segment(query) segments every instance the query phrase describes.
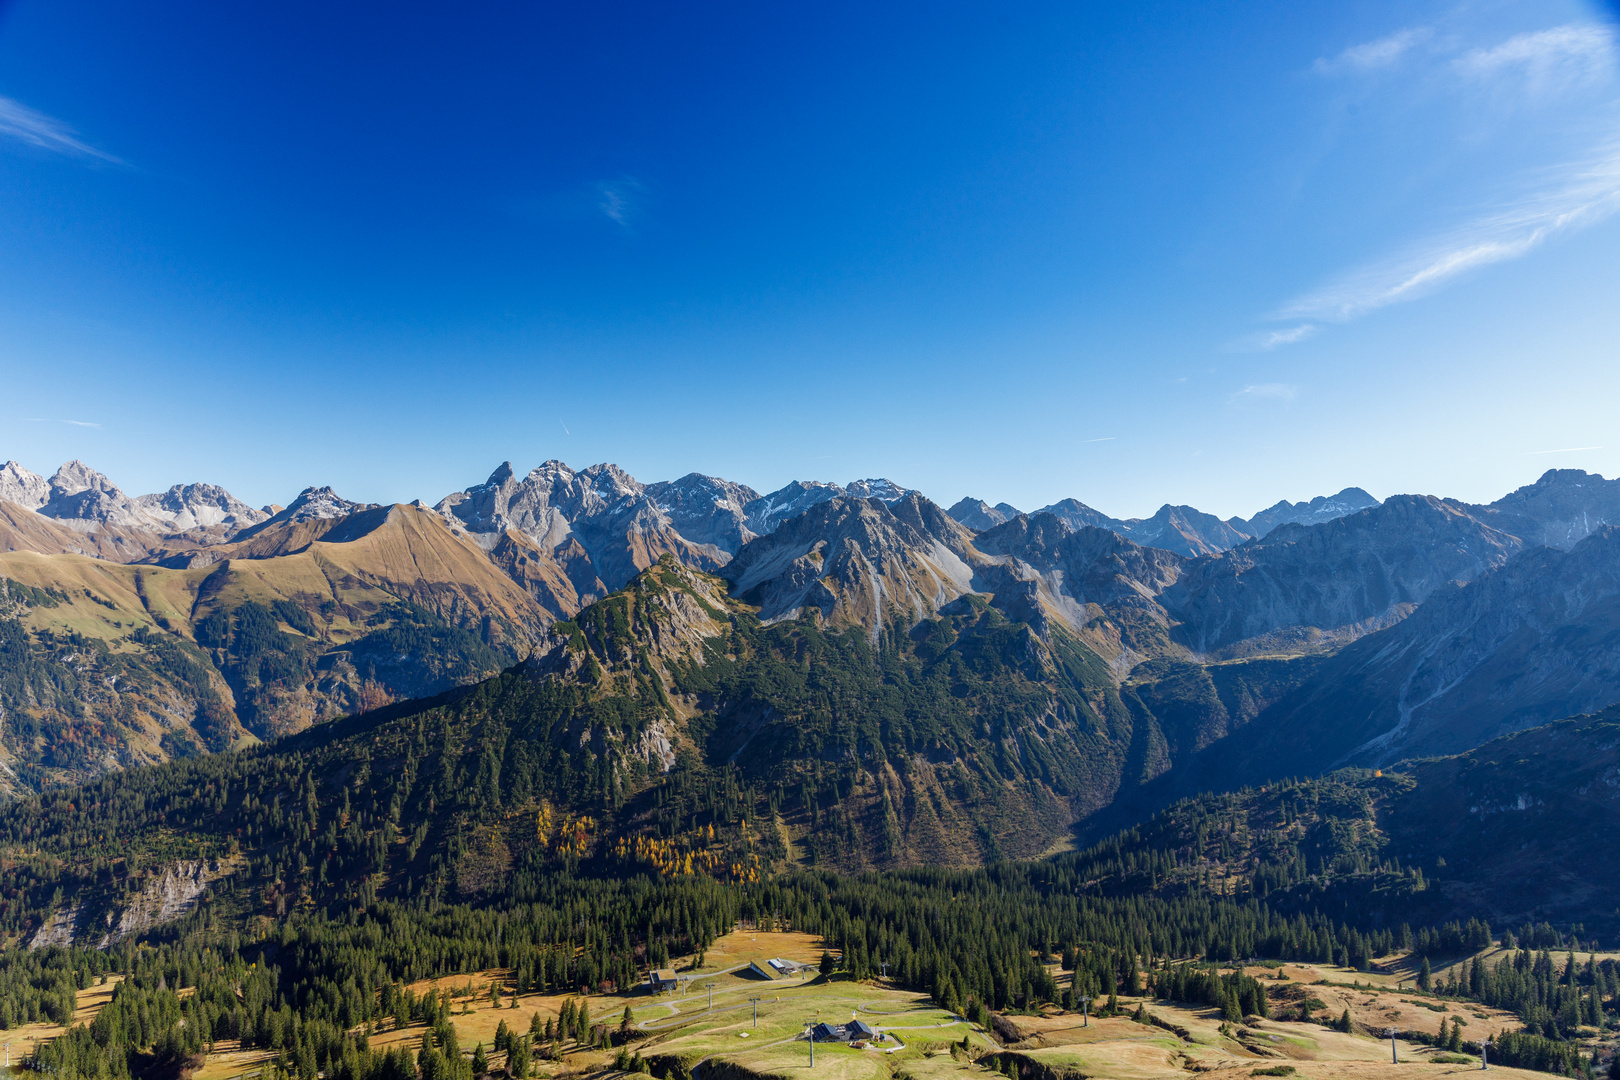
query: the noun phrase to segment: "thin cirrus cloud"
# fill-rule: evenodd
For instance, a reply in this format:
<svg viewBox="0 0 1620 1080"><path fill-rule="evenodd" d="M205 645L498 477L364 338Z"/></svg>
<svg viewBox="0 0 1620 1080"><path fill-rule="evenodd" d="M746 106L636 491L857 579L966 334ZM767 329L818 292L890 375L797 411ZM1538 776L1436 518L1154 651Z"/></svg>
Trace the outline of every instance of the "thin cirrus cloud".
<svg viewBox="0 0 1620 1080"><path fill-rule="evenodd" d="M642 216L647 189L641 182L629 177L616 180L599 182L595 185L596 207L603 215L623 229L631 230Z"/></svg>
<svg viewBox="0 0 1620 1080"><path fill-rule="evenodd" d="M1306 340L1319 332L1320 326L1309 322L1291 327L1261 331L1238 338L1227 346L1226 352L1246 352L1267 351Z"/></svg>
<svg viewBox="0 0 1620 1080"><path fill-rule="evenodd" d="M1433 30L1428 27L1406 28L1379 39L1349 47L1332 58L1318 58L1313 66L1320 73L1329 74L1341 72L1364 72L1392 66L1415 49L1433 38Z"/></svg>
<svg viewBox="0 0 1620 1080"><path fill-rule="evenodd" d="M113 164L124 164L120 159L82 141L74 130L63 122L31 108L9 97L0 97L0 135L40 148L69 156L93 159Z"/></svg>
<svg viewBox="0 0 1620 1080"><path fill-rule="evenodd" d="M1280 307L1269 318L1298 324L1249 336L1233 345L1239 351L1272 349L1307 339L1324 323L1345 322L1381 308L1426 296L1473 270L1522 257L1557 236L1595 225L1620 209L1620 129L1613 129L1583 155L1532 174L1519 194L1484 210L1459 227L1430 236L1393 255L1348 272ZM1602 24L1571 24L1517 35L1495 45L1461 52L1436 43L1432 53L1454 53L1438 67L1452 85L1469 93L1485 88L1534 100L1613 76L1617 55L1614 29ZM1332 59L1317 61L1318 72L1369 71L1407 59L1418 46L1437 40L1427 28L1415 28L1352 47Z"/></svg>
<svg viewBox="0 0 1620 1080"><path fill-rule="evenodd" d="M1545 171L1541 184L1517 199L1508 201L1461 227L1431 239L1398 256L1354 272L1283 307L1275 316L1279 319L1311 319L1341 323L1381 308L1425 296L1471 270L1524 256L1553 237L1594 225L1620 209L1620 137L1619 133L1584 161Z"/></svg>
<svg viewBox="0 0 1620 1080"><path fill-rule="evenodd" d="M29 422L36 423L52 423L73 426L99 429L102 425L100 423L69 419L55 418L29 418Z"/></svg>
<svg viewBox="0 0 1620 1080"><path fill-rule="evenodd" d="M1465 76L1487 79L1519 78L1531 92L1542 93L1560 90L1572 85L1606 77L1612 73L1615 60L1615 34L1611 27L1598 24L1573 24L1518 35L1494 47L1473 50L1454 60L1453 67Z"/></svg>
<svg viewBox="0 0 1620 1080"><path fill-rule="evenodd" d="M1228 400L1234 404L1272 402L1285 404L1293 402L1298 396L1299 388L1290 384L1278 383L1250 384L1231 394Z"/></svg>

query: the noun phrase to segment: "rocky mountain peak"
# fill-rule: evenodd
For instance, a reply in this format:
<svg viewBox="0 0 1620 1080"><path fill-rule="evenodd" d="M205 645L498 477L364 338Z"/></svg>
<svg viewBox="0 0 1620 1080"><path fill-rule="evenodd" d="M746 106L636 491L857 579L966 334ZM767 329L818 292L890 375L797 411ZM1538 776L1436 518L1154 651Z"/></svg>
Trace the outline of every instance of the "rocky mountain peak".
<svg viewBox="0 0 1620 1080"><path fill-rule="evenodd" d="M505 461L492 472L484 484L479 487L485 489L498 489L514 481L514 472L510 461Z"/></svg>
<svg viewBox="0 0 1620 1080"><path fill-rule="evenodd" d="M1077 530L1087 526L1105 528L1117 531L1121 522L1073 498L1067 498L1035 511L1034 514L1048 514L1053 516L1069 528Z"/></svg>
<svg viewBox="0 0 1620 1080"><path fill-rule="evenodd" d="M892 620L910 626L971 589L971 533L931 502L914 492L895 502L842 495L820 502L782 523L774 532L748 543L722 571L736 594L761 607L761 617L768 620L792 617L809 608L836 625L861 625L875 632Z"/></svg>
<svg viewBox="0 0 1620 1080"><path fill-rule="evenodd" d="M759 498L758 493L748 486L697 473L690 473L680 479L646 485L645 494L681 536L696 543L713 545L731 555L756 534L746 526L746 507Z"/></svg>
<svg viewBox="0 0 1620 1080"><path fill-rule="evenodd" d="M306 487L275 519L280 521L293 522L339 518L363 511L377 509L379 504L361 503L342 498L330 486Z"/></svg>
<svg viewBox="0 0 1620 1080"><path fill-rule="evenodd" d="M618 466L611 463L601 463L586 468L579 473L579 478L584 481L595 494L609 502L639 495L644 491L644 485Z"/></svg>
<svg viewBox="0 0 1620 1080"><path fill-rule="evenodd" d="M78 460L74 459L63 464L50 479L49 483L53 499L63 498L91 490L112 494L123 494L107 477Z"/></svg>
<svg viewBox="0 0 1620 1080"><path fill-rule="evenodd" d="M1165 504L1153 517L1144 520L1125 522L1128 528L1121 530L1135 542L1192 557L1215 554L1229 550L1248 540L1250 536L1215 517L1190 506Z"/></svg>
<svg viewBox="0 0 1620 1080"><path fill-rule="evenodd" d="M0 501L10 502L34 511L45 505L50 497L50 484L45 478L31 471L14 461L8 460L0 470Z"/></svg>
<svg viewBox="0 0 1620 1080"><path fill-rule="evenodd" d="M853 497L876 499L886 502L894 502L904 498L911 493L909 489L903 487L886 478L873 478L853 481L844 490Z"/></svg>
<svg viewBox="0 0 1620 1080"><path fill-rule="evenodd" d="M1598 528L1607 524L1620 524L1620 479L1611 480L1579 469L1554 469L1546 472L1533 484L1522 487L1485 507L1477 508L1492 523L1523 538L1526 542L1567 550Z"/></svg>
<svg viewBox="0 0 1620 1080"><path fill-rule="evenodd" d="M77 460L63 464L49 480L50 498L37 512L59 520L81 522L86 525L101 524L117 526L149 528L156 523L104 475Z"/></svg>
<svg viewBox="0 0 1620 1080"><path fill-rule="evenodd" d="M967 527L976 531L982 531L993 528L1018 516L1021 512L1016 508L1004 502L993 507L981 500L965 497L947 511L951 517Z"/></svg>
<svg viewBox="0 0 1620 1080"><path fill-rule="evenodd" d="M1348 487L1331 496L1317 496L1307 502L1292 503L1284 499L1249 519L1233 518L1228 523L1232 527L1251 536L1263 537L1282 524L1317 524L1378 506L1380 501L1359 487Z"/></svg>
<svg viewBox="0 0 1620 1080"><path fill-rule="evenodd" d="M845 489L836 484L817 481L793 481L779 489L756 499L745 507L745 524L754 535L765 535L773 532L780 523L803 512L813 506L843 494Z"/></svg>
<svg viewBox="0 0 1620 1080"><path fill-rule="evenodd" d="M203 483L177 484L162 493L138 496L132 502L148 513L162 520L167 529L179 532L225 525L228 529L242 529L266 520L271 515L248 506L219 485Z"/></svg>

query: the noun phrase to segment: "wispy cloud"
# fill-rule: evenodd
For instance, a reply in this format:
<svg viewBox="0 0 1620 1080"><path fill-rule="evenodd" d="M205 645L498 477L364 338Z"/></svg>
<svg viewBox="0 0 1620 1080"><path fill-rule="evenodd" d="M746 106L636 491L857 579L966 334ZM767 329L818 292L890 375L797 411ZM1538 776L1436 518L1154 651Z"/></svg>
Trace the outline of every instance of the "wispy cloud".
<svg viewBox="0 0 1620 1080"><path fill-rule="evenodd" d="M1101 437L1081 441L1084 443L1098 443L1108 441L1115 441L1116 437Z"/></svg>
<svg viewBox="0 0 1620 1080"><path fill-rule="evenodd" d="M0 96L0 136L6 136L37 147L72 156L87 157L115 164L123 164L121 160L80 140L73 129L61 121L32 109L11 98Z"/></svg>
<svg viewBox="0 0 1620 1080"><path fill-rule="evenodd" d="M1428 27L1414 27L1403 29L1382 38L1349 47L1332 58L1319 58L1313 66L1319 73L1328 74L1351 71L1362 72L1388 67L1395 64L1418 46L1432 38L1433 30Z"/></svg>
<svg viewBox="0 0 1620 1080"><path fill-rule="evenodd" d="M1509 77L1522 80L1531 92L1541 94L1558 91L1573 85L1612 75L1616 58L1616 40L1613 28L1602 24L1571 24L1515 36L1493 47L1473 50L1455 59L1452 66L1463 75L1478 79L1499 79Z"/></svg>
<svg viewBox="0 0 1620 1080"><path fill-rule="evenodd" d="M46 423L54 423L80 427L95 428L99 429L102 425L99 423L72 419L50 418L29 418L29 422Z"/></svg>
<svg viewBox="0 0 1620 1080"><path fill-rule="evenodd" d="M1231 394L1228 400L1235 404L1255 402L1274 402L1289 403L1296 399L1299 390L1297 386L1280 383L1266 383L1262 384L1252 384Z"/></svg>
<svg viewBox="0 0 1620 1080"><path fill-rule="evenodd" d="M1343 322L1387 306L1426 296L1475 269L1524 257L1554 237L1591 226L1620 209L1620 127L1614 127L1583 154L1523 176L1515 193L1459 219L1463 223L1395 249L1387 256L1349 270L1280 307L1268 319L1296 324L1248 335L1226 346L1229 351L1262 351L1290 345L1314 335L1322 323ZM1620 42L1613 27L1598 23L1578 23L1519 34L1491 45L1471 48L1461 42L1457 33L1424 27L1407 28L1315 62L1319 73L1368 73L1412 58L1420 49L1426 58L1424 65L1405 65L1431 85L1440 84L1476 98L1482 91L1494 98L1489 107L1501 113L1515 103L1543 100L1585 84L1611 79L1620 63Z"/></svg>
<svg viewBox="0 0 1620 1080"><path fill-rule="evenodd" d="M1262 331L1243 336L1228 344L1226 352L1245 352L1268 351L1284 346L1298 343L1316 335L1320 329L1318 325L1307 322L1296 326Z"/></svg>
<svg viewBox="0 0 1620 1080"><path fill-rule="evenodd" d="M597 208L607 218L626 230L632 229L642 213L647 188L639 181L629 177L616 180L598 182L596 186Z"/></svg>
<svg viewBox="0 0 1620 1080"><path fill-rule="evenodd" d="M1582 447L1555 449L1532 451L1526 452L1527 456L1585 451L1602 450L1604 446L1588 446Z"/></svg>
<svg viewBox="0 0 1620 1080"><path fill-rule="evenodd" d="M1350 274L1281 308L1275 318L1345 321L1374 310L1427 295L1469 270L1522 257L1554 236L1590 226L1620 209L1620 139L1618 135L1583 161L1544 171L1539 184L1517 199L1507 201L1457 229L1435 237L1401 255Z"/></svg>

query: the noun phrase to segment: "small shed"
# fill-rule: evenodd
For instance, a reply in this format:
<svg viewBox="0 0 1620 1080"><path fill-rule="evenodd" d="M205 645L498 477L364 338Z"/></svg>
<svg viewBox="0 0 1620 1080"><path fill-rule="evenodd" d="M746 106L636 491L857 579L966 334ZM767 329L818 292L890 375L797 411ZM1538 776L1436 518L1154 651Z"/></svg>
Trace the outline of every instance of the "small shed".
<svg viewBox="0 0 1620 1080"><path fill-rule="evenodd" d="M820 1023L811 1028L811 1040L821 1042L841 1042L848 1041L844 1030L841 1026L832 1025L825 1023Z"/></svg>
<svg viewBox="0 0 1620 1080"><path fill-rule="evenodd" d="M878 1030L863 1021L858 1019L851 1022L848 1026L848 1037L852 1040L875 1040L878 1036Z"/></svg>
<svg viewBox="0 0 1620 1080"><path fill-rule="evenodd" d="M773 981L778 977L777 973L769 963L763 964L757 961L752 961L746 970L746 974L768 981Z"/></svg>
<svg viewBox="0 0 1620 1080"><path fill-rule="evenodd" d="M673 969L654 969L649 972L647 984L654 993L672 990L678 986L678 979Z"/></svg>

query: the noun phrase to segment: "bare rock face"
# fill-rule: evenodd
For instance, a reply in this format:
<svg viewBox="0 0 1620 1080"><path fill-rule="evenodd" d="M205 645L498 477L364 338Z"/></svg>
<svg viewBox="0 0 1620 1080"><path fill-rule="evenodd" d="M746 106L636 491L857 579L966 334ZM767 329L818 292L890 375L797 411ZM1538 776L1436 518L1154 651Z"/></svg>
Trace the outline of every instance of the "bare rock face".
<svg viewBox="0 0 1620 1080"><path fill-rule="evenodd" d="M713 546L732 555L756 534L747 527L745 507L760 496L749 486L692 472L676 481L654 483L644 488L644 494L682 537L696 544Z"/></svg>
<svg viewBox="0 0 1620 1080"><path fill-rule="evenodd" d="M63 522L81 523L85 526L104 525L139 528L154 528L159 521L125 494L105 476L74 459L64 465L49 479L49 498L38 512Z"/></svg>
<svg viewBox="0 0 1620 1080"><path fill-rule="evenodd" d="M1255 537L1262 537L1282 524L1320 524L1378 505L1378 500L1359 488L1347 488L1335 495L1298 503L1283 500L1249 520L1234 518L1224 521L1190 506L1166 504L1150 518L1116 519L1073 499L1066 499L1035 512L1053 514L1068 527L1076 530L1087 526L1108 529L1139 544L1168 550L1190 557L1213 555L1233 549Z"/></svg>
<svg viewBox="0 0 1620 1080"><path fill-rule="evenodd" d="M1141 660L1181 650L1169 640L1174 619L1157 597L1181 576L1189 560L1164 549L1141 546L1110 530L1085 525L1074 531L1053 514L1019 516L976 537L974 543L982 559L994 565L980 565L973 579L976 590L993 595L995 606L1011 618L1028 622L1044 634L1054 619L1082 638L1121 677Z"/></svg>
<svg viewBox="0 0 1620 1080"><path fill-rule="evenodd" d="M178 919L195 907L198 900L212 882L235 871L233 865L214 862L193 861L175 863L156 875L139 891L132 896L115 918L111 912L107 917L108 930L97 943L96 948L105 949L116 943Z"/></svg>
<svg viewBox="0 0 1620 1080"><path fill-rule="evenodd" d="M846 487L845 493L853 497L871 499L892 503L897 502L915 493L885 478L870 478L853 481Z"/></svg>
<svg viewBox="0 0 1620 1080"><path fill-rule="evenodd" d="M360 503L342 498L330 486L306 487L286 508L267 521L298 523L306 521L334 519L365 511L378 509L380 504Z"/></svg>
<svg viewBox="0 0 1620 1080"><path fill-rule="evenodd" d="M687 564L710 570L724 564L754 533L747 527L744 507L759 497L747 486L693 473L675 481L644 485L615 465L601 464L576 472L560 460L544 462L519 481L508 462L496 469L485 483L443 498L434 509L469 532L493 537L510 530L527 537L541 557L556 566L532 577L566 578L581 596L589 595L587 581L599 580L608 589L619 588L668 552ZM589 575L577 562L581 552L589 566Z"/></svg>
<svg viewBox="0 0 1620 1080"><path fill-rule="evenodd" d="M93 896L57 911L36 932L29 941L28 948L90 944L99 949L105 949L129 938L174 921L193 909L211 883L236 871L234 864L198 860L175 862L149 877L142 887L121 903L99 908Z"/></svg>
<svg viewBox="0 0 1620 1080"><path fill-rule="evenodd" d="M136 505L153 516L162 520L166 529L171 532L218 529L229 535L265 521L270 515L247 505L220 486L206 483L176 484L163 493L138 496L133 500Z"/></svg>
<svg viewBox="0 0 1620 1080"><path fill-rule="evenodd" d="M0 500L22 506L30 510L40 510L50 499L50 485L46 479L32 472L14 461L8 461L0 469Z"/></svg>
<svg viewBox="0 0 1620 1080"><path fill-rule="evenodd" d="M793 617L806 608L817 609L826 620L843 625L861 625L875 631L894 619L909 627L972 589L972 534L933 503L913 493L894 503L839 495L784 523L772 534L750 543L723 571L736 594L761 606L761 617L767 621Z"/></svg>

